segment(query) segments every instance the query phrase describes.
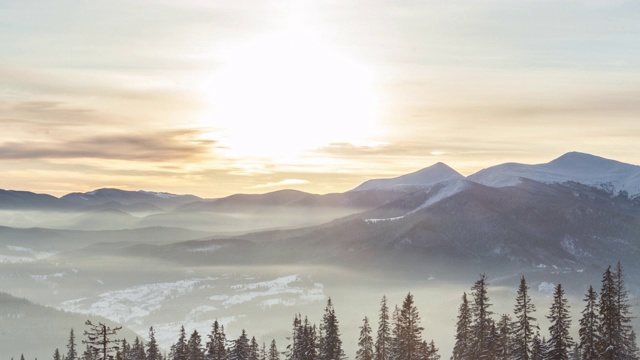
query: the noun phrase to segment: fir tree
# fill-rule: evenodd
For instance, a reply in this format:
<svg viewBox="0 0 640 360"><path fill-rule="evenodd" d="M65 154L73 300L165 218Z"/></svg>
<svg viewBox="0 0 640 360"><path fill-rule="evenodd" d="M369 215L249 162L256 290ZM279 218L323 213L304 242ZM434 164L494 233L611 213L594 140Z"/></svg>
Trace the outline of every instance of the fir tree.
<svg viewBox="0 0 640 360"><path fill-rule="evenodd" d="M259 359L262 360L268 360L268 355L266 347L266 343L263 342L260 352L260 356Z"/></svg>
<svg viewBox="0 0 640 360"><path fill-rule="evenodd" d="M146 354L145 352L144 345L137 336L131 348L131 354L129 358L133 360L146 360Z"/></svg>
<svg viewBox="0 0 640 360"><path fill-rule="evenodd" d="M121 346L118 352L118 357L117 355L118 360L130 360L129 356L130 352L130 346L126 339L122 339L121 344Z"/></svg>
<svg viewBox="0 0 640 360"><path fill-rule="evenodd" d="M268 356L268 360L280 360L280 355L278 351L276 341L274 340L272 340L269 350Z"/></svg>
<svg viewBox="0 0 640 360"><path fill-rule="evenodd" d="M146 359L149 360L162 360L162 357L159 350L157 342L155 338L155 333L153 327L150 327L149 332L149 340L147 344L146 355L147 355Z"/></svg>
<svg viewBox="0 0 640 360"><path fill-rule="evenodd" d="M61 355L58 348L56 348L53 355L53 360L61 360Z"/></svg>
<svg viewBox="0 0 640 360"><path fill-rule="evenodd" d="M608 267L603 275L599 306L599 326L598 330L600 335L600 340L597 349L600 359L607 360L619 360L623 358L623 343L621 335L618 331L619 329L619 313L617 308L618 298L615 278L615 274L611 271L611 267Z"/></svg>
<svg viewBox="0 0 640 360"><path fill-rule="evenodd" d="M536 333L536 334L533 338L531 350L531 360L545 360L545 356L546 354L544 342L540 337L539 333Z"/></svg>
<svg viewBox="0 0 640 360"><path fill-rule="evenodd" d="M442 357L438 354L439 350L435 345L434 341L432 339L431 341L426 348L426 353L424 357L424 360L438 360Z"/></svg>
<svg viewBox="0 0 640 360"><path fill-rule="evenodd" d="M249 355L249 360L259 360L259 350L260 352L259 346L255 338L256 337L252 337L249 347L250 348Z"/></svg>
<svg viewBox="0 0 640 360"><path fill-rule="evenodd" d="M598 317L597 313L598 309L597 299L597 295L592 286L590 286L584 300L586 303L584 310L582 312L582 316L579 322L580 327L579 332L581 356L581 360L595 360L599 359L597 347L600 342L598 328Z"/></svg>
<svg viewBox="0 0 640 360"><path fill-rule="evenodd" d="M319 351L319 360L340 360L346 358L342 346L342 342L340 338L339 323L331 300L329 297L321 325L322 338Z"/></svg>
<svg viewBox="0 0 640 360"><path fill-rule="evenodd" d="M85 330L84 333L87 339L81 342L87 345L87 351L85 351L85 356L101 360L107 360L114 357L110 354L119 350L120 339L112 339L111 337L116 335L121 328L119 327L111 328L102 323L94 324L89 320L86 320L85 325L89 326L89 330Z"/></svg>
<svg viewBox="0 0 640 360"><path fill-rule="evenodd" d="M470 306L469 305L466 292L462 295L462 302L459 308L456 326L455 344L454 346L452 360L464 360L470 358L469 354L472 337L471 332L471 327L473 319Z"/></svg>
<svg viewBox="0 0 640 360"><path fill-rule="evenodd" d="M417 308L414 303L413 295L409 292L404 300L401 308L399 314L398 322L399 326L397 340L396 338L398 352L397 356L402 359L409 360L416 360L419 356L419 347L422 342L422 332L424 329L420 325L421 318L420 317Z"/></svg>
<svg viewBox="0 0 640 360"><path fill-rule="evenodd" d="M67 350L68 348L67 354L65 358L67 360L77 360L77 352L76 348L75 337L73 327L70 331L69 340L68 339Z"/></svg>
<svg viewBox="0 0 640 360"><path fill-rule="evenodd" d="M516 298L516 304L514 309L515 321L513 325L513 329L514 333L513 338L512 355L515 360L530 360L531 356L531 347L534 335L533 330L538 327L533 323L537 320L532 315L535 311L535 307L528 293L528 287L525 278L522 276Z"/></svg>
<svg viewBox="0 0 640 360"><path fill-rule="evenodd" d="M207 360L226 360L227 356L226 343L226 336L224 332L224 327L219 324L217 320L215 320L212 326L212 332L208 336L209 340L207 343L207 349L206 356Z"/></svg>
<svg viewBox="0 0 640 360"><path fill-rule="evenodd" d="M300 330L302 329L302 322L300 314L295 314L294 317L292 329L291 344L286 348L288 349L286 358L289 360L301 360L300 345L300 339L302 335Z"/></svg>
<svg viewBox="0 0 640 360"><path fill-rule="evenodd" d="M389 310L387 304L387 300L386 296L383 296L380 309L378 321L378 329L375 344L375 360L391 360L391 326L389 320Z"/></svg>
<svg viewBox="0 0 640 360"><path fill-rule="evenodd" d="M186 360L187 350L187 346L186 333L184 327L185 326L181 326L178 340L173 346L170 356L170 360Z"/></svg>
<svg viewBox="0 0 640 360"><path fill-rule="evenodd" d="M356 354L356 360L373 360L374 356L374 349L373 340L371 334L371 329L367 316L363 320L363 324L360 328L360 335L358 343L358 350Z"/></svg>
<svg viewBox="0 0 640 360"><path fill-rule="evenodd" d="M512 358L511 347L513 342L512 339L512 325L513 323L511 317L507 314L503 314L500 319L497 325L497 329L498 335L497 343L496 360L511 360ZM533 335L532 337L532 343L533 341Z"/></svg>
<svg viewBox="0 0 640 360"><path fill-rule="evenodd" d="M233 342L233 345L229 355L230 355L229 360L248 360L250 357L250 351L251 351L248 337L244 329L243 329L241 334L239 338Z"/></svg>
<svg viewBox="0 0 640 360"><path fill-rule="evenodd" d="M197 331L198 330L194 330L194 331L189 338L187 342L186 351L186 356L187 360L203 360L205 359L203 347L202 346L201 337Z"/></svg>
<svg viewBox="0 0 640 360"><path fill-rule="evenodd" d="M630 308L628 291L625 284L623 271L621 263L619 261L616 266L616 271L614 275L616 295L616 299L617 321L616 325L622 346L621 353L622 359L628 360L633 357L634 350L633 348L635 340L631 339L632 328L630 324L631 323Z"/></svg>
<svg viewBox="0 0 640 360"><path fill-rule="evenodd" d="M491 317L492 313L489 309L491 305L486 291L488 286L486 274L481 274L480 279L476 281L471 289L473 298L472 308L473 322L471 328L473 336L470 352L470 359L479 360L487 360L492 359L491 354Z"/></svg>
<svg viewBox="0 0 640 360"><path fill-rule="evenodd" d="M628 356L630 360L639 360L640 358L640 349L638 348L636 335L635 330L631 329L629 336Z"/></svg>
<svg viewBox="0 0 640 360"><path fill-rule="evenodd" d="M564 291L559 283L555 289L553 297L553 302L550 309L550 313L547 317L551 324L549 328L550 337L547 346L547 360L569 360L570 350L574 343L570 335L571 319L569 313L568 301L564 296Z"/></svg>

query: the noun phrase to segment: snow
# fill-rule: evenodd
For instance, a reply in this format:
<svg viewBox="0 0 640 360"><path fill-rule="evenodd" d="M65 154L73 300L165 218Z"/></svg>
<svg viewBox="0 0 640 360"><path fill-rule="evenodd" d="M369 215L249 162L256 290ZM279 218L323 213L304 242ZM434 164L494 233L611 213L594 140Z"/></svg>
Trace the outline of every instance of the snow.
<svg viewBox="0 0 640 360"><path fill-rule="evenodd" d="M205 246L196 248L191 248L187 249L187 252L198 253L212 253L223 247L220 245L207 245L209 246Z"/></svg>
<svg viewBox="0 0 640 360"><path fill-rule="evenodd" d="M360 191L381 189L390 190L402 190L403 187L427 187L441 182L465 178L463 176L445 164L441 163L437 163L431 166L415 172L394 178L386 179L379 179L369 180L365 182L351 191Z"/></svg>
<svg viewBox="0 0 640 360"><path fill-rule="evenodd" d="M0 264L10 264L25 263L34 261L34 259L28 257L24 257L5 255L1 255L0 253Z"/></svg>
<svg viewBox="0 0 640 360"><path fill-rule="evenodd" d="M461 180L456 180L448 181L436 184L426 190L428 193L435 192L426 201L416 208L401 216L389 218L379 218L365 219L364 221L368 223L376 223L388 221L394 221L399 220L407 216L429 207L441 201L465 190L470 186L469 182L463 179Z"/></svg>
<svg viewBox="0 0 640 360"><path fill-rule="evenodd" d="M514 163L507 163L488 168L471 175L467 179L487 186L496 187L514 186L521 182L521 177L545 183L562 183L570 181L580 183L585 185L598 187L615 192L623 190L632 195L640 194L640 166L627 164L583 153L573 152L564 155L548 163L533 165Z"/></svg>

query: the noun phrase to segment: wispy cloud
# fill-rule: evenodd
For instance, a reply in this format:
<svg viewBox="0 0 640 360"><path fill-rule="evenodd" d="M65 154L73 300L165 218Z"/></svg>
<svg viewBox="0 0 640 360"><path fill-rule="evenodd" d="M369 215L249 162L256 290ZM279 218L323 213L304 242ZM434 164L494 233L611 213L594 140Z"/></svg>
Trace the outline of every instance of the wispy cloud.
<svg viewBox="0 0 640 360"><path fill-rule="evenodd" d="M172 130L174 131L157 132L145 134L103 135L70 140L65 142L6 142L0 146L0 159L12 159L16 160L29 159L65 159L86 158L159 162L194 159L211 152L212 147L216 145L214 140L203 140L198 137L199 133L193 130Z"/></svg>
<svg viewBox="0 0 640 360"><path fill-rule="evenodd" d="M246 189L259 189L276 187L308 184L309 182L310 181L299 179L284 179L284 180L276 182L270 182L263 184L262 184L246 187Z"/></svg>

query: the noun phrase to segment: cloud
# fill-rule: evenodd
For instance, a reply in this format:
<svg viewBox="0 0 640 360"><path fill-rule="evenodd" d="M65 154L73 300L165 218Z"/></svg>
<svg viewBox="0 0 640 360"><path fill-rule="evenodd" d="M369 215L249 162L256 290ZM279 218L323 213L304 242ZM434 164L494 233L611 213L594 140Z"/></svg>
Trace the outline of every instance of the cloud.
<svg viewBox="0 0 640 360"><path fill-rule="evenodd" d="M215 141L198 138L199 132L192 130L174 130L145 134L105 135L95 136L62 142L6 142L0 146L0 159L11 160L36 159L62 159L85 158L140 161L159 162L175 160L184 160L195 159L211 151L211 147L215 145Z"/></svg>
<svg viewBox="0 0 640 360"><path fill-rule="evenodd" d="M296 185L308 184L309 182L310 181L299 179L286 179L281 181L275 182L270 182L263 184L262 184L246 187L246 189L257 189L275 187L283 186Z"/></svg>

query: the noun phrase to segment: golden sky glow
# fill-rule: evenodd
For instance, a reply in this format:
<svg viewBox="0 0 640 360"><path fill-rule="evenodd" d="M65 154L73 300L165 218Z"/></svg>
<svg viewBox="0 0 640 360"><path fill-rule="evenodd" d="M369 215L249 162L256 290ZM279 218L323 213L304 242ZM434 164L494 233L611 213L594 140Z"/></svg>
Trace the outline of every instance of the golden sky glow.
<svg viewBox="0 0 640 360"><path fill-rule="evenodd" d="M565 1L561 2L492 0L480 1L170 1L53 1L0 1L0 169L0 188L42 192L56 195L105 187L189 193L208 197L291 188L320 193L344 191L369 178L395 176L443 161L464 174L506 161L546 162L570 150L582 151L637 164L640 139L640 65L640 5L630 1Z"/></svg>

